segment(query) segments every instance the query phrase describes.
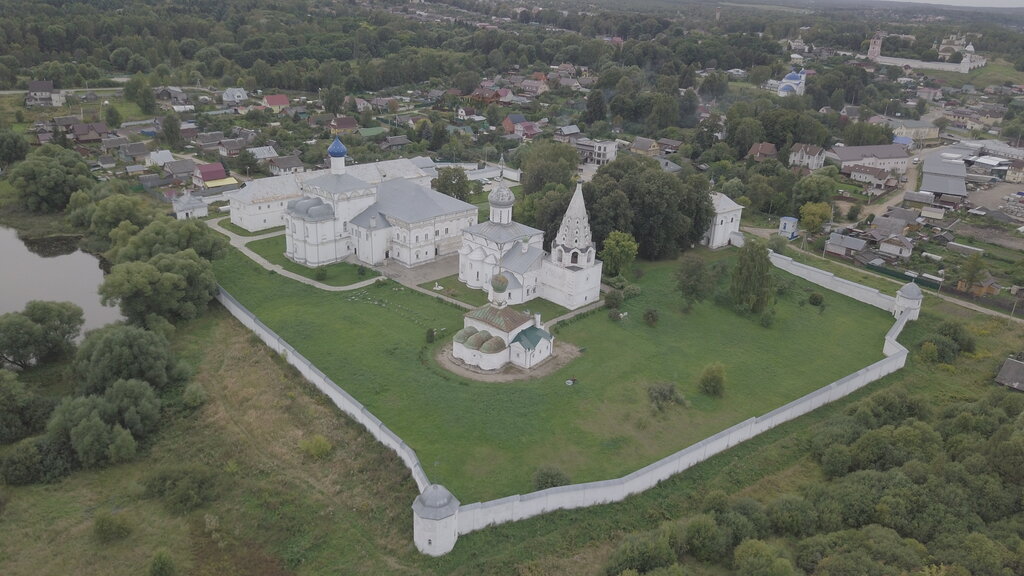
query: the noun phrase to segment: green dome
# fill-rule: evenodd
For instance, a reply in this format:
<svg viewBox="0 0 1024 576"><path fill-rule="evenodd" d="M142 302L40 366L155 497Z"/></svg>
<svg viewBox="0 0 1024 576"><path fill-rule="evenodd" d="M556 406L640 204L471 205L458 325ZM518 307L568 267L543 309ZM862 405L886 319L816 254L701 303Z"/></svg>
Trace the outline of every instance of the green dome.
<svg viewBox="0 0 1024 576"><path fill-rule="evenodd" d="M506 291L509 283L508 278L501 274L497 274L492 277L491 282L491 286L494 291L498 293L502 293Z"/></svg>
<svg viewBox="0 0 1024 576"><path fill-rule="evenodd" d="M486 331L479 331L468 338L465 343L466 348L474 350L479 350L484 343L491 339L491 334Z"/></svg>
<svg viewBox="0 0 1024 576"><path fill-rule="evenodd" d="M499 352L506 348L504 341L500 337L494 336L488 340L480 347L480 351L484 353L491 354Z"/></svg>
<svg viewBox="0 0 1024 576"><path fill-rule="evenodd" d="M467 339L478 332L477 328L471 326L467 326L457 332L453 338L454 341L458 343L465 343Z"/></svg>

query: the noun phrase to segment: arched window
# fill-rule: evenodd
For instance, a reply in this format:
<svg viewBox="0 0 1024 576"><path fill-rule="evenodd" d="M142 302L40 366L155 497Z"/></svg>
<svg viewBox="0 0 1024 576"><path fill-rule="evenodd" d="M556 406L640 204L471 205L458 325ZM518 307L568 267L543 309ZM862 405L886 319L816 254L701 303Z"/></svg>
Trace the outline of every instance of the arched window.
<svg viewBox="0 0 1024 576"><path fill-rule="evenodd" d="M571 259L571 263L574 264L578 264L579 254L579 253L574 251L572 254Z"/></svg>

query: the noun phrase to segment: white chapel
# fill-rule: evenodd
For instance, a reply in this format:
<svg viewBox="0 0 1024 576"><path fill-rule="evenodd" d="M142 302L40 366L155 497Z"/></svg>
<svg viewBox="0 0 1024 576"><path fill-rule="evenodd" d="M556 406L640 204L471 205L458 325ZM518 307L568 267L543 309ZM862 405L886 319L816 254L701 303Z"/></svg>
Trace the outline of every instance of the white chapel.
<svg viewBox="0 0 1024 576"><path fill-rule="evenodd" d="M489 193L490 216L487 221L467 227L462 232L462 245L459 251L459 280L470 287L487 291L493 296L492 278L503 275L508 282L502 299L510 304L518 304L540 297L569 309L575 309L599 300L602 263L597 257L580 183L576 187L556 237L552 239L550 254L543 250L544 232L511 220L515 195L503 183Z"/></svg>

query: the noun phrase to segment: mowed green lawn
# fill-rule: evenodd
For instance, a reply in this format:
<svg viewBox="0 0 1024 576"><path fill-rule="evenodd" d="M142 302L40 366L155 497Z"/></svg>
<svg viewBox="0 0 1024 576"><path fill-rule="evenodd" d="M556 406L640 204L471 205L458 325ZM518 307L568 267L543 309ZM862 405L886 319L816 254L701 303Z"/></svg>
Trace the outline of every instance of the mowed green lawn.
<svg viewBox="0 0 1024 576"><path fill-rule="evenodd" d="M443 341L461 327L461 310L390 282L346 293L327 293L269 273L234 251L215 265L220 283L263 321L364 404L415 449L431 481L446 485L464 503L532 491L532 475L539 466L556 465L576 483L622 476L746 418L762 414L881 358L882 337L892 323L889 314L826 291L826 310L799 304L813 288L803 282L778 304L775 325L767 330L756 321L707 302L683 315L674 286L675 262L644 264L643 295L625 303L628 318L616 324L602 310L564 327L556 337L586 350L580 357L547 378L514 383L484 383L460 379L439 367L425 341L426 328L440 328ZM696 380L705 366L713 362L725 363L728 379L724 399L711 399L698 394ZM671 381L691 404L654 413L646 396L649 383ZM660 321L652 328L641 320L647 308L659 309ZM576 386L564 385L569 377L579 380ZM713 258L732 258L732 254L719 252Z"/></svg>
<svg viewBox="0 0 1024 576"><path fill-rule="evenodd" d="M285 257L285 236L281 235L249 242L246 246L272 263L281 266L286 270L310 279L316 279L317 270L296 263ZM380 275L374 269L364 267L360 275L360 267L346 262L340 262L324 266L325 276L318 281L330 286L348 286Z"/></svg>

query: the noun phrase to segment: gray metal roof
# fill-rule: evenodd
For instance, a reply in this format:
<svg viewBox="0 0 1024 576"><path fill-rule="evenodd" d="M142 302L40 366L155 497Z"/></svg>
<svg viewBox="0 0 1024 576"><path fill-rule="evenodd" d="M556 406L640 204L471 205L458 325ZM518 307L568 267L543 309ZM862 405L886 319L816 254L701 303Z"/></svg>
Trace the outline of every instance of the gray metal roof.
<svg viewBox="0 0 1024 576"><path fill-rule="evenodd" d="M460 506L459 500L441 485L431 484L415 499L412 508L415 514L421 518L435 520L447 518L455 514Z"/></svg>
<svg viewBox="0 0 1024 576"><path fill-rule="evenodd" d="M538 234L543 236L543 231L536 229L514 221L507 224L500 224L488 220L466 228L465 231L499 244L503 244L515 240L529 239Z"/></svg>
<svg viewBox="0 0 1024 576"><path fill-rule="evenodd" d="M834 147L832 151L839 159L842 163L859 161L868 158L890 159L895 158L907 158L909 155L903 146L892 144L887 145L853 146Z"/></svg>
<svg viewBox="0 0 1024 576"><path fill-rule="evenodd" d="M930 173L926 172L923 176L920 192L927 192L937 195L949 195L961 197L966 197L968 194L965 179L961 177Z"/></svg>
<svg viewBox="0 0 1024 576"><path fill-rule="evenodd" d="M942 157L933 155L925 158L923 166L923 171L926 176L929 174L951 176L963 178L966 176L966 165L960 160L951 160L942 158Z"/></svg>
<svg viewBox="0 0 1024 576"><path fill-rule="evenodd" d="M908 282L901 287L898 291L899 295L909 300L919 300L923 299L923 294L920 288L916 283Z"/></svg>
<svg viewBox="0 0 1024 576"><path fill-rule="evenodd" d="M302 188L308 191L315 187L326 193L333 194L341 194L371 188L372 184L358 178L348 173L342 174L335 174L328 172L315 175L303 182Z"/></svg>
<svg viewBox="0 0 1024 576"><path fill-rule="evenodd" d="M863 250L867 244L866 240L837 233L831 233L827 244L841 247L847 249L857 251Z"/></svg>
<svg viewBox="0 0 1024 576"><path fill-rule="evenodd" d="M384 218L395 219L410 223L477 210L476 206L443 194L409 180L388 180L379 184L376 202L351 220L351 224L364 228L369 228L373 216L382 215L376 222L377 227L385 226Z"/></svg>
<svg viewBox="0 0 1024 576"><path fill-rule="evenodd" d="M502 267L519 274L524 274L538 265L544 255L544 251L536 246L531 246L520 241L515 244L512 249L506 252L502 258L501 263ZM523 249L524 245L526 248L525 252Z"/></svg>
<svg viewBox="0 0 1024 576"><path fill-rule="evenodd" d="M1012 358L1008 358L1001 367L998 374L995 379L997 383L1017 390L1024 391L1024 363Z"/></svg>
<svg viewBox="0 0 1024 576"><path fill-rule="evenodd" d="M308 221L319 221L334 219L334 211L332 206L323 202L322 198L318 197L307 197L288 203L288 212L293 217Z"/></svg>

